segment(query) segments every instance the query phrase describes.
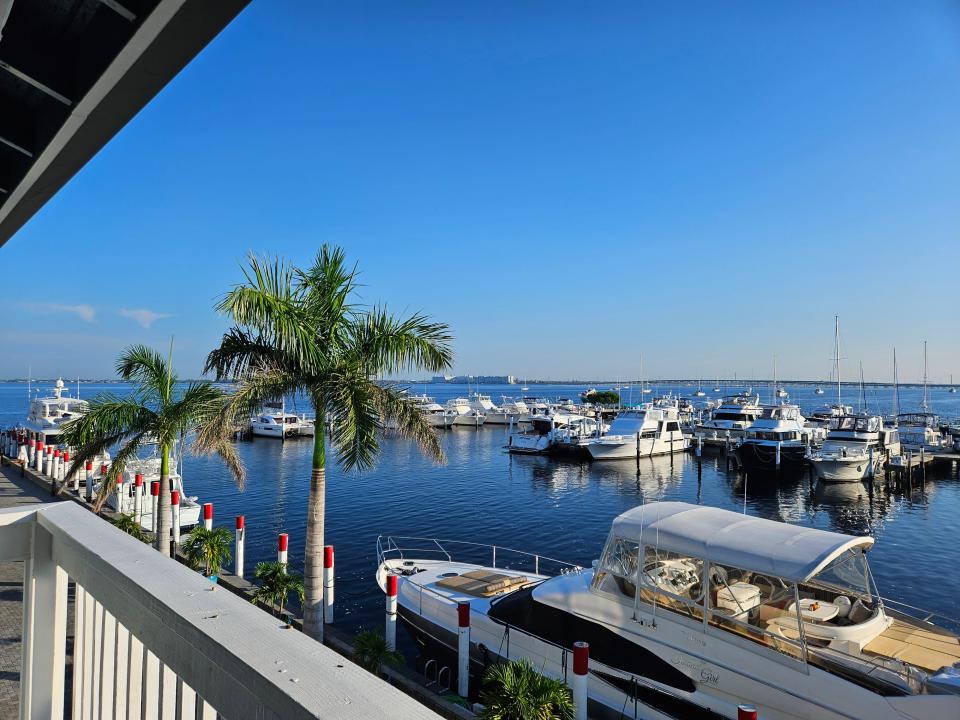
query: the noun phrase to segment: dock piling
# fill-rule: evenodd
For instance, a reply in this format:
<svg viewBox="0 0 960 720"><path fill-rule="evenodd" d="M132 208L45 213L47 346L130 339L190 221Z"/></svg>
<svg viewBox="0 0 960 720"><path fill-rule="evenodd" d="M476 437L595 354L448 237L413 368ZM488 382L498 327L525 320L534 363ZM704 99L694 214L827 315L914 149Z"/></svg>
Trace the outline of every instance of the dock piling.
<svg viewBox="0 0 960 720"><path fill-rule="evenodd" d="M331 625L334 621L334 548L331 544L324 547L323 593L324 615L324 622Z"/></svg>
<svg viewBox="0 0 960 720"><path fill-rule="evenodd" d="M92 503L92 491L93 481L92 476L93 472L93 464L91 461L87 461L85 465L84 474L85 492L85 496L88 503Z"/></svg>
<svg viewBox="0 0 960 720"><path fill-rule="evenodd" d="M208 531L213 529L213 503L204 503L202 507L203 509L203 525Z"/></svg>
<svg viewBox="0 0 960 720"><path fill-rule="evenodd" d="M286 567L288 563L288 533L281 533L278 535L277 552L277 562Z"/></svg>
<svg viewBox="0 0 960 720"><path fill-rule="evenodd" d="M244 547L245 525L245 519L244 515L236 515L235 534L235 565L234 572L237 577L243 578L244 574Z"/></svg>
<svg viewBox="0 0 960 720"><path fill-rule="evenodd" d="M135 473L134 500L134 512L135 518L138 523L142 523L143 487L143 477L141 473Z"/></svg>
<svg viewBox="0 0 960 720"><path fill-rule="evenodd" d="M396 649L397 600L398 584L398 577L392 573L386 576L386 599L385 638L388 649L392 650Z"/></svg>
<svg viewBox="0 0 960 720"><path fill-rule="evenodd" d="M457 604L458 626L458 694L466 699L469 695L470 651L470 602L462 601Z"/></svg>
<svg viewBox="0 0 960 720"><path fill-rule="evenodd" d="M587 720L588 688L589 644L585 642L580 641L573 643L573 676L571 686L576 720Z"/></svg>
<svg viewBox="0 0 960 720"><path fill-rule="evenodd" d="M170 500L171 504L172 520L173 544L173 551L174 557L180 542L180 492L177 490L172 490Z"/></svg>
<svg viewBox="0 0 960 720"><path fill-rule="evenodd" d="M737 716L738 720L758 720L758 712L755 706L750 704L739 704L737 710Z"/></svg>
<svg viewBox="0 0 960 720"><path fill-rule="evenodd" d="M151 481L151 500L152 506L151 511L152 523L151 528L154 533L158 533L158 500L160 485L160 481Z"/></svg>

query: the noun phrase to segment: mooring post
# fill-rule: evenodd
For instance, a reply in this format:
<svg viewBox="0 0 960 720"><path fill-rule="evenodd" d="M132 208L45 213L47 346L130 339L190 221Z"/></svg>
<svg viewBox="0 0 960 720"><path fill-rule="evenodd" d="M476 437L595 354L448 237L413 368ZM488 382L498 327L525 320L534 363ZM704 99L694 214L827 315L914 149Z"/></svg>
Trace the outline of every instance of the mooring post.
<svg viewBox="0 0 960 720"><path fill-rule="evenodd" d="M398 577L392 573L386 576L386 587L385 638L388 649L392 650L396 649L397 598L398 586Z"/></svg>
<svg viewBox="0 0 960 720"><path fill-rule="evenodd" d="M277 552L277 562L286 567L288 563L288 533L281 533L278 535Z"/></svg>
<svg viewBox="0 0 960 720"><path fill-rule="evenodd" d="M202 508L203 510L203 525L208 531L213 529L213 504L208 502L203 504Z"/></svg>
<svg viewBox="0 0 960 720"><path fill-rule="evenodd" d="M244 515L237 515L235 523L235 565L234 572L237 577L243 578L244 574L244 546L245 524L245 519Z"/></svg>
<svg viewBox="0 0 960 720"><path fill-rule="evenodd" d="M334 621L334 548L331 544L324 547L323 593L324 615L324 622L331 625Z"/></svg>
<svg viewBox="0 0 960 720"><path fill-rule="evenodd" d="M137 523L142 523L143 505L143 477L141 473L135 473L134 496L134 513Z"/></svg>
<svg viewBox="0 0 960 720"><path fill-rule="evenodd" d="M571 686L576 720L587 720L588 688L589 644L585 642L575 642L573 646L573 674Z"/></svg>
<svg viewBox="0 0 960 720"><path fill-rule="evenodd" d="M116 483L116 509L119 514L124 514L123 499L123 473L121 472L117 474Z"/></svg>
<svg viewBox="0 0 960 720"><path fill-rule="evenodd" d="M85 493L86 499L88 503L92 502L93 476L93 465L91 461L87 461L85 465L84 473Z"/></svg>
<svg viewBox="0 0 960 720"><path fill-rule="evenodd" d="M470 601L462 601L457 604L458 622L458 694L466 699L469 695L470 649Z"/></svg>
<svg viewBox="0 0 960 720"><path fill-rule="evenodd" d="M738 720L758 720L758 712L755 706L750 704L739 704L737 710L737 716Z"/></svg>
<svg viewBox="0 0 960 720"><path fill-rule="evenodd" d="M172 490L170 499L172 515L173 547L173 555L175 556L180 543L180 492L177 490Z"/></svg>
<svg viewBox="0 0 960 720"><path fill-rule="evenodd" d="M152 523L151 528L152 532L157 533L158 531L158 501L160 485L160 481L151 481L151 513Z"/></svg>

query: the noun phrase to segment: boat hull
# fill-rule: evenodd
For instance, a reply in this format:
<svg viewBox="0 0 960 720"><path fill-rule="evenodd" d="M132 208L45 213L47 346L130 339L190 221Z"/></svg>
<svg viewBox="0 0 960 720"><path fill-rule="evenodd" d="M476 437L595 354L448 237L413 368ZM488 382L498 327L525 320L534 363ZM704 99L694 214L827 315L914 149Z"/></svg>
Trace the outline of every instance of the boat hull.
<svg viewBox="0 0 960 720"><path fill-rule="evenodd" d="M452 425L455 426L480 427L485 423L485 416L481 415L460 414L462 415L457 415L453 418Z"/></svg>
<svg viewBox="0 0 960 720"><path fill-rule="evenodd" d="M767 472L800 472L804 469L806 461L806 449L804 445L782 445L780 449L780 463L778 468L776 460L776 446L751 442L741 442L736 449L736 455L741 469L748 472L752 471Z"/></svg>
<svg viewBox="0 0 960 720"><path fill-rule="evenodd" d="M675 433L673 438L649 438L623 437L619 439L603 438L589 443L586 448L593 460L623 460L682 452L688 448L690 441L679 433Z"/></svg>
<svg viewBox="0 0 960 720"><path fill-rule="evenodd" d="M844 482L855 483L872 478L882 471L885 462L882 457L876 457L872 467L868 456L863 455L853 457L814 457L809 460L811 466L818 479L827 482Z"/></svg>

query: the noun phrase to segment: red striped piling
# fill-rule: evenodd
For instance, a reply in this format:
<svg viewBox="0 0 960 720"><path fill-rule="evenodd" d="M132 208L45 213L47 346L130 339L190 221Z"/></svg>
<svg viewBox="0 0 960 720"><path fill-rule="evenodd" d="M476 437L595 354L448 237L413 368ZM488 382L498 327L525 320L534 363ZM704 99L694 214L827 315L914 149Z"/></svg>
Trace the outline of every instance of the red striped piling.
<svg viewBox="0 0 960 720"><path fill-rule="evenodd" d="M141 473L136 473L135 477L134 500L134 512L136 521L140 524L142 516L143 494L143 477Z"/></svg>
<svg viewBox="0 0 960 720"><path fill-rule="evenodd" d="M59 448L54 450L52 457L52 462L48 466L48 475L55 481L59 478L59 470L61 459L61 452Z"/></svg>
<svg viewBox="0 0 960 720"><path fill-rule="evenodd" d="M213 524L213 503L203 503L203 523L204 527L208 530L212 530Z"/></svg>
<svg viewBox="0 0 960 720"><path fill-rule="evenodd" d="M85 493L87 502L92 502L93 478L93 463L89 460L85 465L84 473Z"/></svg>
<svg viewBox="0 0 960 720"><path fill-rule="evenodd" d="M151 481L151 513L152 523L151 528L154 533L158 532L158 501L160 486L160 481Z"/></svg>
<svg viewBox="0 0 960 720"><path fill-rule="evenodd" d="M328 624L332 624L334 620L334 547L328 544L324 549L323 589L324 622Z"/></svg>
<svg viewBox="0 0 960 720"><path fill-rule="evenodd" d="M392 650L396 649L397 600L398 584L398 576L389 573L386 578L386 601L385 638L388 649Z"/></svg>
<svg viewBox="0 0 960 720"><path fill-rule="evenodd" d="M739 704L737 710L737 716L738 720L758 720L758 712L755 706L751 704Z"/></svg>
<svg viewBox="0 0 960 720"><path fill-rule="evenodd" d="M458 694L462 697L467 698L469 694L470 650L470 604L467 600L457 604L458 626Z"/></svg>
<svg viewBox="0 0 960 720"><path fill-rule="evenodd" d="M28 441L28 464L32 465L35 461L36 449L36 441L31 437Z"/></svg>
<svg viewBox="0 0 960 720"><path fill-rule="evenodd" d="M587 720L588 688L589 644L585 642L574 642L573 647L573 675L571 687L575 709L575 720Z"/></svg>
<svg viewBox="0 0 960 720"><path fill-rule="evenodd" d="M281 533L278 535L277 550L277 562L286 567L288 560L288 533Z"/></svg>
<svg viewBox="0 0 960 720"><path fill-rule="evenodd" d="M244 546L245 524L245 517L239 514L236 518L235 543L235 576L242 578L244 574Z"/></svg>
<svg viewBox="0 0 960 720"><path fill-rule="evenodd" d="M124 481L122 472L117 474L116 483L116 508L117 512L122 514L125 510L124 505L123 485Z"/></svg>
<svg viewBox="0 0 960 720"><path fill-rule="evenodd" d="M35 461L34 465L37 472L41 472L44 452L43 442L38 440L36 444L35 452L33 460Z"/></svg>
<svg viewBox="0 0 960 720"><path fill-rule="evenodd" d="M171 490L171 497L172 524L174 549L178 548L180 540L180 492L177 490Z"/></svg>

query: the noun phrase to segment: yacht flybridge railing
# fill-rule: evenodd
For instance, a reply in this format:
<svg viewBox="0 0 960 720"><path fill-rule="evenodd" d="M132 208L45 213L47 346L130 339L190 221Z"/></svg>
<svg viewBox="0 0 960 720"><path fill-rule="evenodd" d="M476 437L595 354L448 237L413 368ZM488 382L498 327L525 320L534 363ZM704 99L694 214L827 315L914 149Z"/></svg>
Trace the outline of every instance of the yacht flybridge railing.
<svg viewBox="0 0 960 720"><path fill-rule="evenodd" d="M439 717L375 676L301 633L289 630L272 616L136 540L74 503L62 502L0 510L0 561L24 560L23 621L20 708L20 718L64 718L68 620L73 619L71 719L156 718L184 720L228 718L359 720L372 717L421 719ZM68 602L68 585L75 586L73 606Z"/></svg>
<svg viewBox="0 0 960 720"><path fill-rule="evenodd" d="M389 559L445 559L451 563L455 560L450 550L461 550L455 561L485 564L488 558L491 567L496 568L499 560L501 569L521 569L515 566L518 561L526 565L532 562L534 575L549 575L549 572L543 572L542 563L558 567L560 573L583 570L582 566L540 554L536 554L503 546L475 542L412 536L381 536L377 538L377 557L378 565Z"/></svg>

